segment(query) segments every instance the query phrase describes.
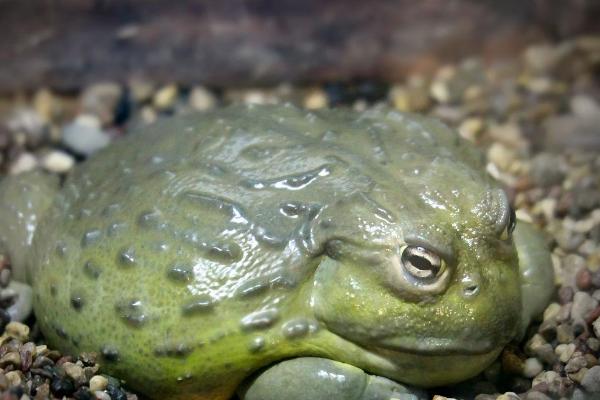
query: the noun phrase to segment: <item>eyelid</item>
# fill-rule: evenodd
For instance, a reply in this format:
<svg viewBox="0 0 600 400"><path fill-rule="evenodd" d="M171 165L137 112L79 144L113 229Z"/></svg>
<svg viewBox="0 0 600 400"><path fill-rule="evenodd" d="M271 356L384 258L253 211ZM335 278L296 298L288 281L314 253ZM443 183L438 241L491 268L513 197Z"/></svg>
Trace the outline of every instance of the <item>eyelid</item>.
<svg viewBox="0 0 600 400"><path fill-rule="evenodd" d="M405 240L406 244L413 246L420 246L425 248L435 253L445 261L448 263L454 263L455 259L454 253L450 247L435 245L430 242L418 237L406 237Z"/></svg>

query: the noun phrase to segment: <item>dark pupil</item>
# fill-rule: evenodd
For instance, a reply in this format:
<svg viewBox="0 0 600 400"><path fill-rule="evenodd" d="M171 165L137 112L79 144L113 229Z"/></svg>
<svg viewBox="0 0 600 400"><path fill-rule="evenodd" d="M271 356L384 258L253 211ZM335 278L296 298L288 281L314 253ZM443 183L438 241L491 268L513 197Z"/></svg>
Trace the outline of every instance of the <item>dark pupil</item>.
<svg viewBox="0 0 600 400"><path fill-rule="evenodd" d="M409 256L409 262L416 268L422 270L433 270L432 265L426 258L414 255L410 255L412 256Z"/></svg>
<svg viewBox="0 0 600 400"><path fill-rule="evenodd" d="M511 206L510 213L508 227L508 229L509 233L513 232L516 224L516 216L515 211Z"/></svg>

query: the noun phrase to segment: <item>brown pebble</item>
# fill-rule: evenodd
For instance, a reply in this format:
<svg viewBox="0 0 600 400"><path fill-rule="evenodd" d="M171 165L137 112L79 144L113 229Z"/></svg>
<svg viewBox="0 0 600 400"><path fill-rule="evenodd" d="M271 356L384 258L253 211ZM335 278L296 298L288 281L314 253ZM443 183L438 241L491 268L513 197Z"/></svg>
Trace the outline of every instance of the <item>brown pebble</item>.
<svg viewBox="0 0 600 400"><path fill-rule="evenodd" d="M591 288L592 286L592 274L588 268L582 268L577 272L576 277L576 284L579 289L583 290L587 290Z"/></svg>
<svg viewBox="0 0 600 400"><path fill-rule="evenodd" d="M595 308L586 316L585 321L588 324L590 324L600 317L600 305Z"/></svg>
<svg viewBox="0 0 600 400"><path fill-rule="evenodd" d="M33 354L35 353L36 345L32 342L28 342L23 345L19 351L21 359L21 368L23 372L27 371L31 367L33 360Z"/></svg>
<svg viewBox="0 0 600 400"><path fill-rule="evenodd" d="M45 400L49 398L50 398L50 388L48 383L43 383L43 384L37 387L36 390L36 394L34 398L34 400Z"/></svg>
<svg viewBox="0 0 600 400"><path fill-rule="evenodd" d="M1 372L0 373L0 391L6 390L7 389L9 384L7 379L5 375Z"/></svg>
<svg viewBox="0 0 600 400"><path fill-rule="evenodd" d="M72 362L73 360L73 358L72 357L67 355L68 356L64 356L57 360L56 363L57 366L61 366L63 364L67 362Z"/></svg>
<svg viewBox="0 0 600 400"><path fill-rule="evenodd" d="M0 359L0 368L4 368L10 365L14 366L15 368L19 368L21 365L21 358L18 352L10 352L6 354L1 358Z"/></svg>

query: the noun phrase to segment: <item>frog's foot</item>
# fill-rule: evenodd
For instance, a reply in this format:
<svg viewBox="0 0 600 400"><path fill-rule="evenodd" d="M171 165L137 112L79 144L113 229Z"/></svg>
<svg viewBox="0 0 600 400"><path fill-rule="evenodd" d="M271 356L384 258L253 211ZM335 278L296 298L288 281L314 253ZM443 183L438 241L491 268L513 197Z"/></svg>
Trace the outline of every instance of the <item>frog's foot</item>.
<svg viewBox="0 0 600 400"><path fill-rule="evenodd" d="M523 221L519 221L514 232L514 241L518 252L520 273L521 277L522 309L522 317L519 338L522 338L531 320L541 314L549 303L555 291L554 275L551 257L548 247L541 233L532 225Z"/></svg>
<svg viewBox="0 0 600 400"><path fill-rule="evenodd" d="M265 370L256 377L240 391L241 399L246 400L275 400L279 399L294 400L415 400L428 398L423 390L409 388L383 377L369 375L360 369L348 364L322 358L305 357L292 359L281 362Z"/></svg>
<svg viewBox="0 0 600 400"><path fill-rule="evenodd" d="M8 251L11 261L13 277L21 281L27 281L26 264L26 256L32 241L33 235L41 217L52 203L59 184L57 176L52 176L39 171L34 171L14 176L9 176L0 181L0 251Z"/></svg>

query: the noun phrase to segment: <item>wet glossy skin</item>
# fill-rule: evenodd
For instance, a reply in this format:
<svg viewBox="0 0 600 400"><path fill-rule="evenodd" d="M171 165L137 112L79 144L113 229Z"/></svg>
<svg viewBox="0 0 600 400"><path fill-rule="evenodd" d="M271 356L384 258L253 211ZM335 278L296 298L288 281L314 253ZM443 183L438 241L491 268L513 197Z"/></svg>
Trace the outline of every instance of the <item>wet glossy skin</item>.
<svg viewBox="0 0 600 400"><path fill-rule="evenodd" d="M106 370L125 379L130 386L155 398L226 399L257 369L289 357L314 356L345 362L373 374L416 385L429 386L456 382L474 375L490 363L517 332L521 319L521 281L516 251L510 233L510 209L505 195L483 171L481 154L437 121L386 110L359 114L346 111L305 112L291 107L239 107L166 121L129 136L87 161L69 177L33 237L29 276L34 276L35 310L48 341L66 352L99 351ZM424 249L441 263L433 278L417 279L406 268L405 249Z"/></svg>

